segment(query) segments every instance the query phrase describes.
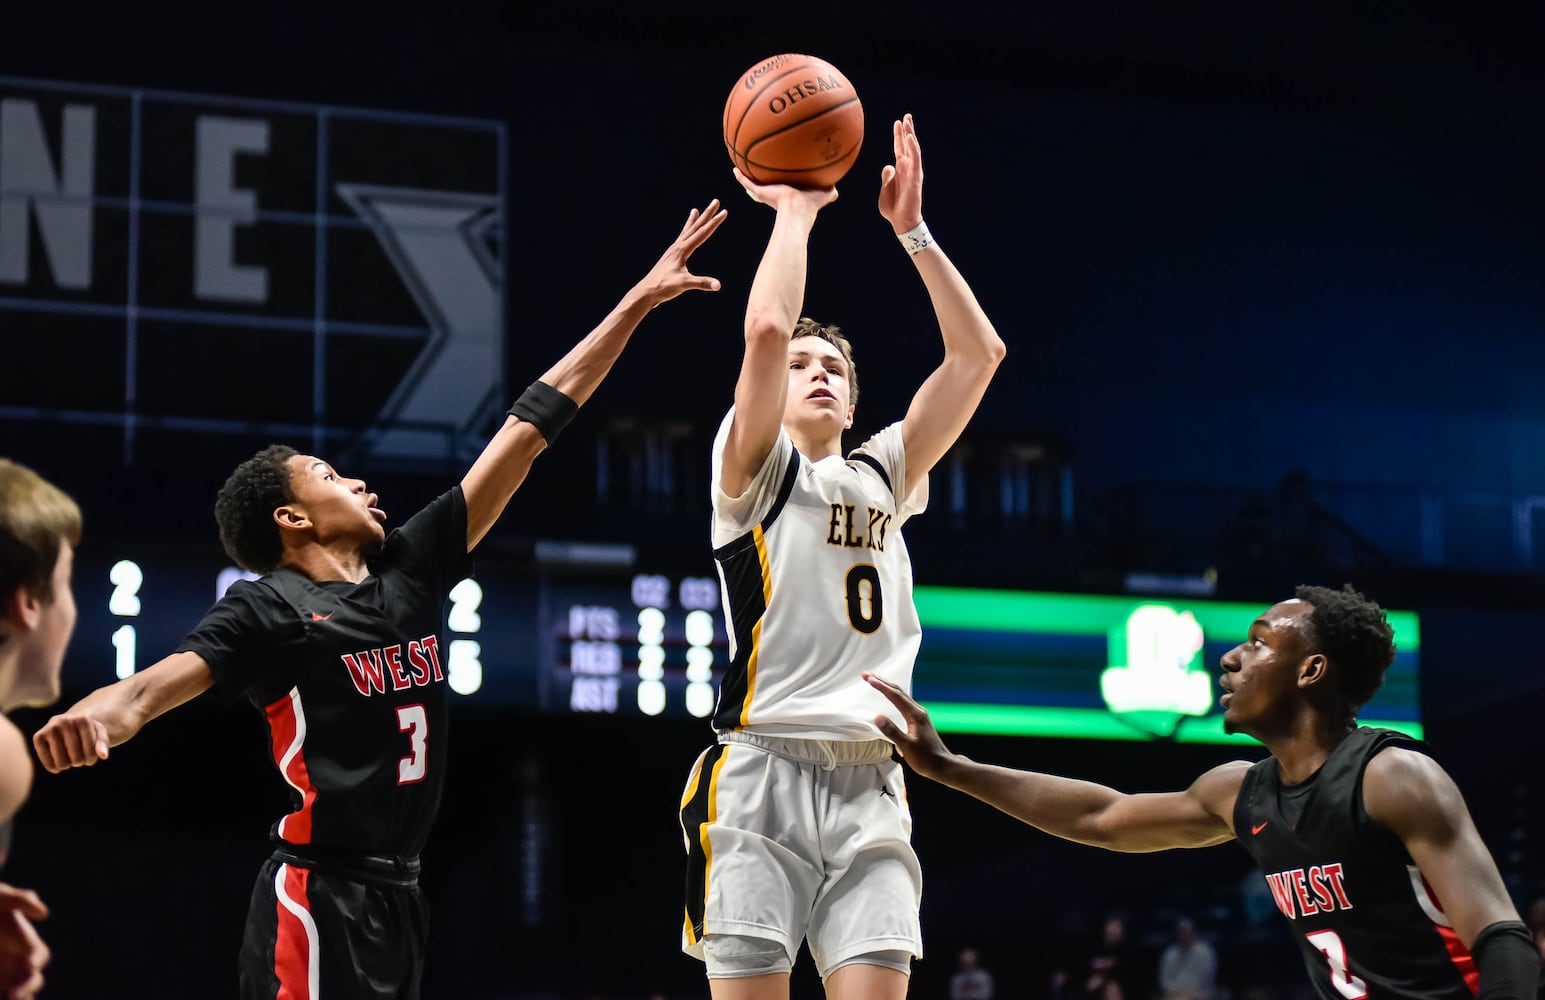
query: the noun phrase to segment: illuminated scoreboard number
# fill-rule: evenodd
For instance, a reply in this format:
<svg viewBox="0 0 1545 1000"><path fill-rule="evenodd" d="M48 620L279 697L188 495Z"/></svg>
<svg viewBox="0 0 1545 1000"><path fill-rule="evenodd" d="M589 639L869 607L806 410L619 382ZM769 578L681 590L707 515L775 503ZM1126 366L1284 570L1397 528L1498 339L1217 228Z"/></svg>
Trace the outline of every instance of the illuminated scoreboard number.
<svg viewBox="0 0 1545 1000"><path fill-rule="evenodd" d="M700 719L712 713L715 701L714 676L716 620L713 611L719 599L717 582L710 578L686 577L674 585L666 575L637 574L629 582L627 609L616 603L571 603L567 610L571 711L615 713L634 706L643 715L660 716L675 708ZM673 707L667 675L671 655L667 648L685 641L685 685L679 705ZM627 678L624 652L633 646L635 678ZM671 632L673 609L682 610L680 641ZM635 680L631 706L624 705L627 680Z"/></svg>
<svg viewBox="0 0 1545 1000"><path fill-rule="evenodd" d="M144 581L144 574L138 563L132 560L125 559L114 563L109 572L109 581L112 586L108 603L108 613L118 618L136 619L142 613L139 593ZM120 679L128 678L136 671L138 635L135 625L132 621L121 625L113 631L111 639L115 654L115 674Z"/></svg>
<svg viewBox="0 0 1545 1000"><path fill-rule="evenodd" d="M679 597L682 607L687 610L685 621L685 636L688 642L687 667L686 709L695 717L706 717L713 711L715 696L712 673L714 658L712 646L714 635L714 621L712 610L718 605L719 593L716 580L702 578L687 578L682 581L679 590Z"/></svg>
<svg viewBox="0 0 1545 1000"><path fill-rule="evenodd" d="M449 631L460 634L450 641L448 649L448 683L453 691L464 696L476 693L482 687L483 675L481 643L476 639L468 637L480 633L482 621L479 611L484 595L483 589L477 581L469 577L461 580L450 592L451 609L447 617Z"/></svg>
<svg viewBox="0 0 1545 1000"><path fill-rule="evenodd" d="M638 673L637 702L639 710L647 715L661 715L667 707L667 691L664 680L666 609L670 604L670 581L663 575L638 575L633 578L630 590L633 603L637 608ZM718 586L712 579L688 577L680 582L677 597L680 607L685 611L684 634L687 643L685 707L689 714L701 718L710 715L714 706L714 689L712 681L714 621L711 610L718 602Z"/></svg>

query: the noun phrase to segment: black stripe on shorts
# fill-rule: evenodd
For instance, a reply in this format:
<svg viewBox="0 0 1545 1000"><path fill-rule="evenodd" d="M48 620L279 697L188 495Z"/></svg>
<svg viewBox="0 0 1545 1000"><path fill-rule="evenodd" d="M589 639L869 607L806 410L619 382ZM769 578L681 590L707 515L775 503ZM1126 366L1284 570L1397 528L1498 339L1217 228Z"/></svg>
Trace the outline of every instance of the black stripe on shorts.
<svg viewBox="0 0 1545 1000"><path fill-rule="evenodd" d="M697 777L697 786L681 810L681 820L688 842L688 855L685 885L686 926L690 943L696 943L703 938L709 858L704 848L710 809L714 770L729 747L719 743L704 753Z"/></svg>

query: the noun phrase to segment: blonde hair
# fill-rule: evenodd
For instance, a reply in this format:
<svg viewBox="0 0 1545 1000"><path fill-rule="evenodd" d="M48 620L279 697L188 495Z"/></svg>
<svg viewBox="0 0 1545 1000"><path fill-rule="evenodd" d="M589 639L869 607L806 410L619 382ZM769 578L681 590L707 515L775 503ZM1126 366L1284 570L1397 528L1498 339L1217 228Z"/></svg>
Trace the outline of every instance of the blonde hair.
<svg viewBox="0 0 1545 1000"><path fill-rule="evenodd" d="M45 602L53 600L53 575L63 541L78 547L82 531L81 511L75 501L29 468L0 457L0 594L7 599L20 587Z"/></svg>
<svg viewBox="0 0 1545 1000"><path fill-rule="evenodd" d="M838 326L831 324L823 324L807 317L801 317L797 322L789 340L810 336L824 340L836 347L841 354L847 366L847 379L849 386L849 405L856 405L859 389L851 343Z"/></svg>

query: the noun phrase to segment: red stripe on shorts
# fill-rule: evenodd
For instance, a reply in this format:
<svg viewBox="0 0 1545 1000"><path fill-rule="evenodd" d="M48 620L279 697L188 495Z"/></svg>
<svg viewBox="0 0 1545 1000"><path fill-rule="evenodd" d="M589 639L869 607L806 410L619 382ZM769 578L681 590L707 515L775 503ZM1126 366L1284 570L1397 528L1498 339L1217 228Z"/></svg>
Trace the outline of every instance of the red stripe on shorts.
<svg viewBox="0 0 1545 1000"><path fill-rule="evenodd" d="M300 917L290 911L280 899L276 903L278 920L275 947L275 974L280 985L275 1000L315 1000L310 990L309 968L312 957L308 932ZM309 912L308 900L306 895L309 870L284 865L283 891L290 901Z"/></svg>

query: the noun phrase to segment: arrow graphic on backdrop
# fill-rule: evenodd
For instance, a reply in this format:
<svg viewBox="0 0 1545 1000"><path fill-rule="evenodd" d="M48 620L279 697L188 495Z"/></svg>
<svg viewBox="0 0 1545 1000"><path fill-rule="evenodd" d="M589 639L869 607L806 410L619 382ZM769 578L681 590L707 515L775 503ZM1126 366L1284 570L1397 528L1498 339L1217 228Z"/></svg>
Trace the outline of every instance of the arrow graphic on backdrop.
<svg viewBox="0 0 1545 1000"><path fill-rule="evenodd" d="M361 219L368 224L432 329L430 338L381 409L376 426L359 442L365 456L413 459L442 459L448 451L447 438L458 451L481 449L484 442L478 426L503 399L502 269L492 247L500 221L498 196L359 184L339 183L335 189Z"/></svg>

